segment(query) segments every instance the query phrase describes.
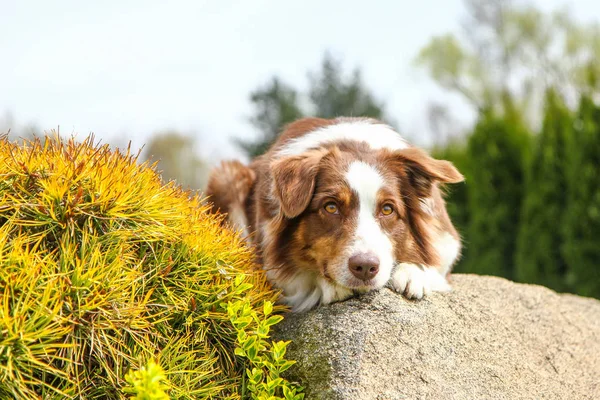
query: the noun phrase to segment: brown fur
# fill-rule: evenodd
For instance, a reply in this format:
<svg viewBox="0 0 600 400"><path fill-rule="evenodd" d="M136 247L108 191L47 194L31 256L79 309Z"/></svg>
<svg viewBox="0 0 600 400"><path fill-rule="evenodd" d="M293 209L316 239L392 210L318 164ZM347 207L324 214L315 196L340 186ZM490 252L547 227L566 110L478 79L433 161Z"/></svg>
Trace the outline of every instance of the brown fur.
<svg viewBox="0 0 600 400"><path fill-rule="evenodd" d="M219 212L225 214L230 214L233 210L235 206L245 210L248 215L247 203L250 198L256 179L256 172L235 159L234 161L224 161L218 166L214 168L211 172L205 193L209 196L211 206L210 211L214 213ZM247 219L247 222L251 220Z"/></svg>

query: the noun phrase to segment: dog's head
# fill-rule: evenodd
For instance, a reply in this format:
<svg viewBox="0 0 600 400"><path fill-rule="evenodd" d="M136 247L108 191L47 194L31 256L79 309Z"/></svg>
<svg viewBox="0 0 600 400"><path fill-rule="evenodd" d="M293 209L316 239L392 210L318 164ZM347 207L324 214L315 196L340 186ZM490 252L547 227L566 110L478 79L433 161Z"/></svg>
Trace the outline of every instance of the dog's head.
<svg viewBox="0 0 600 400"><path fill-rule="evenodd" d="M433 189L439 183L461 182L463 178L450 162L434 159L421 150L406 146L377 147L367 140L337 140L309 149L298 148L273 159L270 165L272 179L272 196L278 203L281 216L286 222L287 237L284 258L295 268L313 271L335 285L354 290L363 291L382 287L389 279L395 264L403 262L434 265L437 257L428 240L427 220L430 216L426 206Z"/></svg>

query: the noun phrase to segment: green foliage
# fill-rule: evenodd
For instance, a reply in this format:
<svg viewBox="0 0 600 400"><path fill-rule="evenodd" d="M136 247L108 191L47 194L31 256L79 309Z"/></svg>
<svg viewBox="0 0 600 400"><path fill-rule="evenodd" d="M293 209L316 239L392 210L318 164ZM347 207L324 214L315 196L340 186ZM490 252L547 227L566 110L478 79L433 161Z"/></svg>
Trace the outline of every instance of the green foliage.
<svg viewBox="0 0 600 400"><path fill-rule="evenodd" d="M432 38L428 45L420 50L419 54L416 59L417 64L426 67L430 75L433 79L443 87L450 90L457 91L473 103L479 108L493 101L485 96L490 94L485 85L478 81L485 79L481 76L481 67L478 63L478 58L468 52L454 35L450 34ZM471 80L477 81L477 85L471 82Z"/></svg>
<svg viewBox="0 0 600 400"><path fill-rule="evenodd" d="M251 252L236 234L221 227L219 218L208 213L200 198L183 191L172 183L163 185L156 173L129 153L111 152L108 146L95 146L92 137L80 144L55 138L16 144L4 137L0 142L0 398L58 398L123 399L127 371L140 371L151 360L159 360L169 384L169 397L173 399L240 399L246 365L234 354L239 328L231 324L226 305L242 301L253 311L258 324L273 322L272 315L265 315L265 305L275 300L276 294L269 287L263 274L253 266ZM276 358L275 347L263 352ZM291 386L281 379L281 388Z"/></svg>
<svg viewBox="0 0 600 400"><path fill-rule="evenodd" d="M583 24L565 11L550 13L542 12L529 3L491 0L466 0L467 17L462 21L464 31L457 34L449 33L434 37L420 52L416 60L440 86L459 94L477 110L491 109L495 112L501 112L504 105L503 96L508 91L521 110L529 126L535 125L541 114L541 104L546 88L555 87L562 93L574 95L591 87L597 89L597 82L590 79L590 75L600 76L600 29L597 23Z"/></svg>
<svg viewBox="0 0 600 400"><path fill-rule="evenodd" d="M264 153L276 139L286 124L290 123L305 115L327 118L333 118L341 116L351 116L372 117L386 121L383 103L377 101L363 83L359 69L355 69L350 79L344 78L340 63L326 53L319 72L309 75L309 88L307 96L310 102L306 111L300 105L298 91L281 82L279 78L273 77L269 84L252 92L250 97L255 109L250 121L259 132L259 138L255 141L248 142L240 140L237 141L241 148L252 158Z"/></svg>
<svg viewBox="0 0 600 400"><path fill-rule="evenodd" d="M250 120L253 126L260 132L261 136L256 141L249 141L237 140L238 145L252 158L264 153L275 140L279 134L283 126L293 121L302 117L303 113L298 104L297 94L296 90L288 86L277 77L273 77L272 79L266 86L259 88L250 94L250 99L255 108L254 115Z"/></svg>
<svg viewBox="0 0 600 400"><path fill-rule="evenodd" d="M147 366L143 366L139 371L130 371L125 376L125 380L132 386L129 388L124 388L124 392L136 394L130 398L130 400L168 400L169 398L165 391L169 387L163 382L167 379L161 366L153 361L150 361Z"/></svg>
<svg viewBox="0 0 600 400"><path fill-rule="evenodd" d="M599 173L600 159L600 109L588 96L583 96L573 128L573 136L569 143L567 162L568 192L566 212L564 222L564 240L563 253L568 265L569 282L573 284L576 292L583 295L600 297L600 183Z"/></svg>
<svg viewBox="0 0 600 400"><path fill-rule="evenodd" d="M523 196L524 174L524 161L529 143L528 135L513 114L507 114L504 118L496 116L491 113L484 113L468 142L467 153L471 165L468 186L468 201L470 212L467 243L469 254L469 263L464 267L467 272L513 277L513 260L520 217L519 215ZM510 110L510 104L505 107Z"/></svg>
<svg viewBox="0 0 600 400"><path fill-rule="evenodd" d="M260 400L274 400L278 399L293 400L301 400L305 397L300 391L301 389L287 383L280 375L291 367L295 362L284 359L288 342L268 342L270 328L281 321L283 317L279 315L271 315L274 306L269 302L264 302L263 314L266 319L262 319L249 302L240 300L228 303L227 308L230 321L237 331L235 354L246 360L246 388L252 398Z"/></svg>
<svg viewBox="0 0 600 400"><path fill-rule="evenodd" d="M523 282L538 283L560 291L567 289L566 280L566 263L560 250L563 239L562 233L558 227L561 223L567 206L567 142L569 138L573 121L568 110L554 91L549 91L547 95L544 121L542 129L536 140L531 162L527 169L527 178L520 225L516 258L516 278Z"/></svg>

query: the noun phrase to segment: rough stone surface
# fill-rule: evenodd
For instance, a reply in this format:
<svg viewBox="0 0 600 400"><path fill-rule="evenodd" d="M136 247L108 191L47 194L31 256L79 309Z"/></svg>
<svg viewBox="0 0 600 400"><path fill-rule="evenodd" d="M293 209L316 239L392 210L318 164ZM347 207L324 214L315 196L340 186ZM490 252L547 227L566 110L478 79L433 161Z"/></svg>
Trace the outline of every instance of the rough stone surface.
<svg viewBox="0 0 600 400"><path fill-rule="evenodd" d="M288 315L275 335L277 339L293 340L288 351L289 358L297 360L288 377L303 382L308 399L348 400L421 399L600 399L600 301L571 295L561 295L541 286L517 284L501 278L466 275L454 275L452 279L453 292L434 295L422 301L410 301L387 289L304 313Z"/></svg>

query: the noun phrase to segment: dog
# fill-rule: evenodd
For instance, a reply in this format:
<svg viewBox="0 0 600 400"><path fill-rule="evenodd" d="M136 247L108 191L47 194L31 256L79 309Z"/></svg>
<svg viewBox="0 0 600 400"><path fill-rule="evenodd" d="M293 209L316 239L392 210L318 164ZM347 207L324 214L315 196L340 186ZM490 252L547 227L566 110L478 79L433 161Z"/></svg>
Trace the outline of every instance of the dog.
<svg viewBox="0 0 600 400"><path fill-rule="evenodd" d="M305 118L289 124L265 155L257 157L248 167L237 161L225 161L211 171L206 191L213 211L227 214L230 223L241 230L256 249L257 257L271 283L282 292L283 301L295 312L309 310L316 306L344 300L354 295L383 287L389 283L393 289L411 299L419 299L434 291L450 291L447 277L461 250L460 238L447 213L441 190L442 185L461 182L465 179L449 161L434 159L424 151L411 145L391 127L374 119L345 117L333 119Z"/></svg>

